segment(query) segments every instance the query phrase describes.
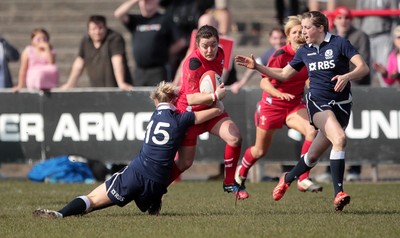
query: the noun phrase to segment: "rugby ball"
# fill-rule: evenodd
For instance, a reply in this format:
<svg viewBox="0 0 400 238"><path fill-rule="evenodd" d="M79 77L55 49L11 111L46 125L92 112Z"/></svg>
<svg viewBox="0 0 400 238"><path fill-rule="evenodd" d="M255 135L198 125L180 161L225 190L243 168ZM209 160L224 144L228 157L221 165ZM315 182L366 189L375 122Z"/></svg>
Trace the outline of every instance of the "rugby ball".
<svg viewBox="0 0 400 238"><path fill-rule="evenodd" d="M209 70L210 71L206 71L202 76L200 80L200 92L203 93L214 93L219 85L222 83L221 77L215 71Z"/></svg>

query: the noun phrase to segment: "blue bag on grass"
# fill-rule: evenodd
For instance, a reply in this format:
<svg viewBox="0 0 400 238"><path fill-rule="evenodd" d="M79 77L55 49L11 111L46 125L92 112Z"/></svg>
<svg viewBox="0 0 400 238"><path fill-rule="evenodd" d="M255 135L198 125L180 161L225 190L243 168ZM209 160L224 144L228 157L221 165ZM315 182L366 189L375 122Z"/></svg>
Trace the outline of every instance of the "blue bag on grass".
<svg viewBox="0 0 400 238"><path fill-rule="evenodd" d="M91 181L95 181L92 171L86 163L78 162L74 162L70 161L68 155L62 155L64 156L53 157L49 159L39 163L33 166L31 170L27 175L28 179L38 182L42 182L46 181L62 183L81 183Z"/></svg>

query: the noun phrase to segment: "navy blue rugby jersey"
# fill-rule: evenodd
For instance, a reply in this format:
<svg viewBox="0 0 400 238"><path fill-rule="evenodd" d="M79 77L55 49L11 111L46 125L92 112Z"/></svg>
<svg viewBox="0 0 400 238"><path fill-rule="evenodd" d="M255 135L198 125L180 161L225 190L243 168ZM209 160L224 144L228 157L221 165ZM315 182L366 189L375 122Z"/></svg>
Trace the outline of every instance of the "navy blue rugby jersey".
<svg viewBox="0 0 400 238"><path fill-rule="evenodd" d="M193 112L187 112L180 114L175 112L176 109L173 105L165 103L160 103L157 108L157 109L152 115L146 130L144 142L139 154L137 156L132 162L135 169L146 177L160 183L167 184L169 180L171 170L174 162L174 158L178 149L180 146L188 127L194 124L195 120L195 116Z"/></svg>
<svg viewBox="0 0 400 238"><path fill-rule="evenodd" d="M341 37L328 33L319 48L319 49L310 44L306 44L297 51L293 60L289 63L296 71L300 71L304 64L307 68L310 79L310 87L309 91L313 100L324 102L334 100L337 102L349 99L350 89L350 83L348 83L342 92L335 92L334 87L337 81L331 81L332 78L337 75L342 75L349 72L349 64L350 60L354 55L358 54L357 50L353 47L349 41Z"/></svg>

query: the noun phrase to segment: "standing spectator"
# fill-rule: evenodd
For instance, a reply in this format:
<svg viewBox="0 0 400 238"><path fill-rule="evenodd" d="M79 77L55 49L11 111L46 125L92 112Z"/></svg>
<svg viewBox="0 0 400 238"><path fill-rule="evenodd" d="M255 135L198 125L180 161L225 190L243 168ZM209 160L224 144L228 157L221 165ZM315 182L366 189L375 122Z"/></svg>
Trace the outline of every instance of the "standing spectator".
<svg viewBox="0 0 400 238"><path fill-rule="evenodd" d="M281 27L282 26L284 25L285 13L286 9L285 5L285 0L275 0L275 6L277 17L278 23ZM289 0L290 6L288 13L289 16L291 16L299 14L299 0Z"/></svg>
<svg viewBox="0 0 400 238"><path fill-rule="evenodd" d="M393 31L393 36L394 48L389 55L387 64L386 68L384 65L377 63L373 66L376 72L380 74L381 74L382 77L384 82L389 86L399 86L400 84L400 66L399 62L400 58L400 26L396 26Z"/></svg>
<svg viewBox="0 0 400 238"><path fill-rule="evenodd" d="M286 36L284 30L280 27L274 27L269 33L269 42L271 47L267 49L266 50L260 57L256 58L257 63L261 64L262 65L266 65L269 59L274 52L278 49L286 44ZM256 72L255 70L250 69L246 69L242 78L242 79L234 83L231 87L231 91L236 94L239 93L240 89L249 81Z"/></svg>
<svg viewBox="0 0 400 238"><path fill-rule="evenodd" d="M74 61L68 80L62 87L64 89L76 87L75 86L85 67L89 78L91 87L118 87L123 90L130 90L133 88L132 84L131 75L128 68L125 50L125 41L121 35L111 29L107 28L106 20L105 16L97 15L90 16L87 24L88 32L81 41L78 55Z"/></svg>
<svg viewBox="0 0 400 238"><path fill-rule="evenodd" d="M312 169L317 163L319 158L327 149L331 147L330 160L334 192L334 205L336 211L342 211L345 206L350 203L350 196L344 192L343 185L345 162L346 137L345 130L349 122L352 105L351 88L350 81L360 79L369 73L369 68L361 56L347 40L329 33L328 19L322 12L312 11L302 14L302 30L306 43L298 49L293 59L283 69L266 67L256 63L253 57L236 56L236 62L240 65L257 70L266 75L282 81L286 80L293 76L303 68L307 67L310 83L309 92L306 97L310 122L318 131L317 135L308 151L290 172L283 173L272 194L275 201L282 199L292 182L303 173ZM350 61L357 66L353 71L348 70Z"/></svg>
<svg viewBox="0 0 400 238"><path fill-rule="evenodd" d="M136 63L136 67L134 75L134 86L155 86L161 81L171 81L173 76L168 74L168 62L171 55L175 55L186 45L186 41L181 35L178 29L168 16L159 12L160 8L159 4L159 0L128 0L120 5L114 12L114 16L122 22L132 35L132 43L133 55ZM141 14L127 14L138 3Z"/></svg>
<svg viewBox="0 0 400 238"><path fill-rule="evenodd" d="M12 77L9 68L8 63L11 62L18 61L20 56L20 55L18 51L14 46L7 42L4 38L0 36L0 89L3 88L10 88L13 86Z"/></svg>
<svg viewBox="0 0 400 238"><path fill-rule="evenodd" d="M12 89L16 92L23 88L45 90L57 87L59 80L59 74L56 62L55 51L50 43L50 35L45 29L37 28L32 31L31 36L31 43L22 51L18 85Z"/></svg>
<svg viewBox="0 0 400 238"><path fill-rule="evenodd" d="M308 10L311 11L326 11L331 12L329 11L334 11L335 8L337 3L337 0L308 0ZM326 16L328 17L329 29L332 29L333 27L333 17L330 15ZM323 5L325 6L321 6L321 4Z"/></svg>
<svg viewBox="0 0 400 238"><path fill-rule="evenodd" d="M133 201L142 212L147 212L151 215L159 215L161 208L161 201L162 197L167 191L168 180L174 160L173 159L180 145L188 127L194 124L198 124L218 116L223 112L222 108L215 107L199 112L187 112L178 114L174 105L178 92L176 88L170 83L161 82L157 88L150 94L156 108L150 119L150 122L146 130L146 138L138 155L132 160L130 164L119 171L106 181L93 190L87 196L78 196L61 209L57 211L45 209L38 209L33 212L34 216L42 218L63 218L74 215L83 215L93 211L102 209L116 205L122 207Z"/></svg>
<svg viewBox="0 0 400 238"><path fill-rule="evenodd" d="M178 53L174 55L170 55L169 62L171 69L171 76L175 79L181 63L185 57L188 50L190 44L190 40L193 30L197 29L199 19L208 9L212 8L214 4L214 0L160 0L160 6L165 9L165 13L178 28L184 37L187 44Z"/></svg>
<svg viewBox="0 0 400 238"><path fill-rule="evenodd" d="M231 12L229 8L229 0L215 0L214 3L213 14L215 17L218 23L218 31L221 36L226 36L230 34L232 21L232 16Z"/></svg>
<svg viewBox="0 0 400 238"><path fill-rule="evenodd" d="M372 65L376 64L387 65L388 56L392 48L392 43L391 32L394 27L398 24L399 20L399 16L366 16L359 18L359 29L366 33L369 37L370 41L371 55L371 62L367 62ZM357 9L381 10L384 9L399 9L400 0L357 0ZM381 78L380 75L372 74L371 76L374 83L375 81L382 86L386 86L386 85Z"/></svg>
<svg viewBox="0 0 400 238"><path fill-rule="evenodd" d="M308 7L309 11L324 11L322 10L332 11L335 9L337 2L337 0L308 0ZM326 5L325 6L325 8L321 7L321 3Z"/></svg>
<svg viewBox="0 0 400 238"><path fill-rule="evenodd" d="M368 35L363 32L364 31L359 30L352 25L353 21L353 17L350 9L341 5L340 7L336 8L334 12L334 22L333 20L334 28L331 32L344 38L349 40L350 42L363 58L368 65L370 61L370 43ZM353 165L348 168L346 179L348 181L356 181L360 179L361 171L361 165ZM353 80L352 84L359 85L363 85L367 86L371 84L371 79L370 74L368 74L360 80L354 81ZM330 180L330 167L328 166L325 173L321 174L316 177L317 181L326 182ZM354 64L350 63L350 70L354 70L355 66Z"/></svg>

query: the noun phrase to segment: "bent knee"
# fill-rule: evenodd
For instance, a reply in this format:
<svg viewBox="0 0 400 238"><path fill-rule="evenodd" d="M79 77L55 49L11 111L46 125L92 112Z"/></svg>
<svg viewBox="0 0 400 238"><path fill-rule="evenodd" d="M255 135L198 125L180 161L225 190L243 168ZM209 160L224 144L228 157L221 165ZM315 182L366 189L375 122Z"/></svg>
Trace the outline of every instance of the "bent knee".
<svg viewBox="0 0 400 238"><path fill-rule="evenodd" d="M316 136L318 132L318 131L313 128L306 130L305 136L304 134L306 140L312 141Z"/></svg>
<svg viewBox="0 0 400 238"><path fill-rule="evenodd" d="M241 146L242 142L242 138L239 134L238 136L235 136L230 138L225 142L229 145L233 147Z"/></svg>
<svg viewBox="0 0 400 238"><path fill-rule="evenodd" d="M347 140L345 135L343 132L343 134L336 136L333 138L332 143L333 148L339 149L341 150L345 148L346 146Z"/></svg>

